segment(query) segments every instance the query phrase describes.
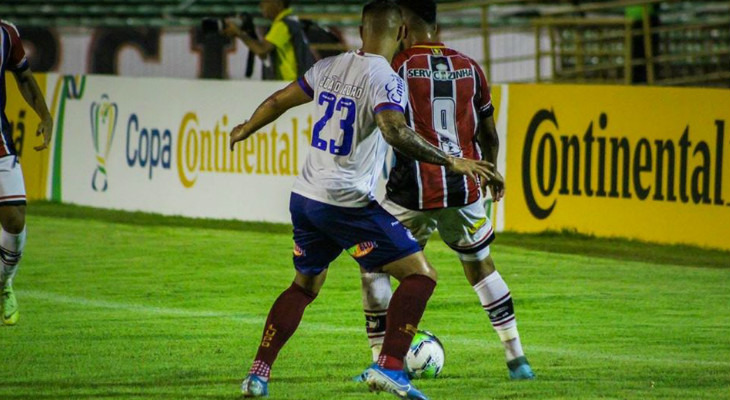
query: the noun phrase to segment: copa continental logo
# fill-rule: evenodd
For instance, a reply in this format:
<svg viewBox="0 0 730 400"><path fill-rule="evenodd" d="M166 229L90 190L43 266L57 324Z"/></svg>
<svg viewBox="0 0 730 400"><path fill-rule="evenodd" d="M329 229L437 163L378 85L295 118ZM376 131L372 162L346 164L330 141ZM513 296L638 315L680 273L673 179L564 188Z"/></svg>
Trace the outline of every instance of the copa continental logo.
<svg viewBox="0 0 730 400"><path fill-rule="evenodd" d="M723 171L727 169L724 163L725 120L717 119L701 129L712 129L716 140L698 140L695 130L701 128L686 126L660 139L619 135L613 133L609 126L609 116L606 112L597 115L597 125L595 120L586 121L585 130L582 135L560 132L559 113L552 110L542 109L535 113L527 128L521 161L522 165L522 185L528 209L536 219L547 219L558 206L561 197L569 197L630 199L635 198L641 201L671 202L713 206L726 206L723 194ZM711 132L702 132L702 138L712 138Z"/></svg>
<svg viewBox="0 0 730 400"><path fill-rule="evenodd" d="M90 109L92 142L94 147L97 165L92 176L92 190L104 192L108 189L107 162L116 129L118 110L117 104L110 101L108 94L103 94L99 102L93 102Z"/></svg>
<svg viewBox="0 0 730 400"><path fill-rule="evenodd" d="M125 157L127 165L131 168L143 170L148 180L153 180L160 171L169 171L176 174L181 184L186 188L193 188L201 176L213 174L299 175L299 163L298 159L299 148L309 143L312 121L311 115L302 123L299 118L293 118L286 124L272 125L268 131L259 132L235 147L232 152L229 148L229 133L232 127L227 115L222 115L209 125L204 124L196 112L191 111L184 114L179 123L177 129L151 126L138 113L131 113L126 124Z"/></svg>

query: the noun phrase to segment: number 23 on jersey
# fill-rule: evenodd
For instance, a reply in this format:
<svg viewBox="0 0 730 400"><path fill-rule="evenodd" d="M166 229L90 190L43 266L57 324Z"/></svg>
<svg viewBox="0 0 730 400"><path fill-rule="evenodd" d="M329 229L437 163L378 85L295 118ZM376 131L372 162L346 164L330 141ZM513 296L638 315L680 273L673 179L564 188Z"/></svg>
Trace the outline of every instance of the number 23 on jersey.
<svg viewBox="0 0 730 400"><path fill-rule="evenodd" d="M318 120L314 126L311 145L319 150L326 151L337 156L345 156L351 154L354 134L354 124L356 120L356 106L354 100L347 97L338 97L332 93L323 90L317 100L319 106L327 105L324 115ZM323 130L333 117L335 111L342 112L343 117L339 122L341 142L338 146L336 139L325 140L319 137Z"/></svg>

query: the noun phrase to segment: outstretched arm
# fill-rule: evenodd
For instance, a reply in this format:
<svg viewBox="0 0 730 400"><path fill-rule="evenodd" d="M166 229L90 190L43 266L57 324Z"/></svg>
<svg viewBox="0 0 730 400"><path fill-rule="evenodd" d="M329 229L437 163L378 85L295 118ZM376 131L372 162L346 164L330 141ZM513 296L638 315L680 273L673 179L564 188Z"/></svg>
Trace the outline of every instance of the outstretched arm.
<svg viewBox="0 0 730 400"><path fill-rule="evenodd" d="M376 122L382 133L385 140L398 151L411 158L421 161L444 166L451 171L463 174L475 180L477 175L489 180L494 175L490 169L494 166L487 162L470 160L451 156L429 143L406 125L405 117L401 112L386 110L376 114Z"/></svg>
<svg viewBox="0 0 730 400"><path fill-rule="evenodd" d="M274 121L285 112L291 108L308 102L312 100L302 89L297 82L292 82L287 86L271 95L262 103L257 108L249 120L233 128L230 135L230 149L233 150L234 143L244 140L263 127Z"/></svg>
<svg viewBox="0 0 730 400"><path fill-rule="evenodd" d="M490 115L489 117L482 118L479 125L477 140L479 144L482 153L485 160L496 166L499 149L499 139L495 124L494 118ZM500 201L504 195L505 191L504 180L500 173L495 169L495 179L489 182L484 181L482 185L483 189L488 185L490 186L492 197L494 201Z"/></svg>
<svg viewBox="0 0 730 400"><path fill-rule="evenodd" d="M275 49L275 45L266 40L259 40L253 37L237 26L233 19L227 19L225 22L225 26L223 33L230 38L237 37L242 40L247 47L256 55L263 59L268 54Z"/></svg>
<svg viewBox="0 0 730 400"><path fill-rule="evenodd" d="M38 84L29 68L27 68L21 72L16 72L15 75L19 90L27 103L32 107L36 114L40 117L41 121L37 129L36 136L43 135L43 143L38 146L34 146L35 150L40 151L47 148L51 140L53 125L53 121L45 101L43 94L38 85Z"/></svg>

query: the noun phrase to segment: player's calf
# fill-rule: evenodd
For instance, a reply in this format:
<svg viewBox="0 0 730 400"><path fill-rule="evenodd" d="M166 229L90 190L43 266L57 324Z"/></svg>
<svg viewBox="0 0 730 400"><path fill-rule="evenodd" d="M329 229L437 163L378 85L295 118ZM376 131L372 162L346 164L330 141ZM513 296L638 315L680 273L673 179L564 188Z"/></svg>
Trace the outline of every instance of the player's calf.
<svg viewBox="0 0 730 400"><path fill-rule="evenodd" d="M386 329L387 310L392 296L392 292L389 275L385 273L377 273L361 272L362 292L362 299L363 307L366 323L366 330L373 357L373 362L377 362L378 357L380 353L385 335Z"/></svg>
<svg viewBox="0 0 730 400"><path fill-rule="evenodd" d="M513 302L510 290L499 273L495 268L487 249L486 254L482 253L480 258L480 254L469 255L459 254L464 266L467 277L478 276L482 279L475 283L471 278L470 280L483 308L487 314L493 327L503 344L509 373L511 379L534 379L534 375L524 354L518 330Z"/></svg>
<svg viewBox="0 0 730 400"><path fill-rule="evenodd" d="M24 227L21 228L19 233L11 233L3 229L0 233L0 290L2 294L2 320L3 324L10 325L16 324L19 318L19 309L12 285L20 262L25 244L26 234Z"/></svg>

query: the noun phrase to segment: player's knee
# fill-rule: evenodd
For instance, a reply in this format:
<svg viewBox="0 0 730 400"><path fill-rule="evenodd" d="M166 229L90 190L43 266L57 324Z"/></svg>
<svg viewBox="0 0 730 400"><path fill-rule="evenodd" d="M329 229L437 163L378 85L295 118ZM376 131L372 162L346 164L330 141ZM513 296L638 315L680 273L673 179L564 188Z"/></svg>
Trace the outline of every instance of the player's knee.
<svg viewBox="0 0 730 400"><path fill-rule="evenodd" d="M424 257L416 269L415 267L410 275L420 275L428 277L437 283L438 275L436 269L432 267L428 261Z"/></svg>
<svg viewBox="0 0 730 400"><path fill-rule="evenodd" d="M438 274L435 268L433 268L427 261L426 264L426 273L422 275L427 276L433 280L435 282L439 281L438 280Z"/></svg>
<svg viewBox="0 0 730 400"><path fill-rule="evenodd" d="M435 281L437 280L437 274L435 270L428 262L422 252L418 252L391 263L382 267L382 271L387 273L396 279L400 281L409 276L414 275L421 275L426 276Z"/></svg>
<svg viewBox="0 0 730 400"><path fill-rule="evenodd" d="M3 209L2 228L7 232L13 234L19 234L24 230L25 226L25 216L24 207L13 207L11 206L4 210Z"/></svg>
<svg viewBox="0 0 730 400"><path fill-rule="evenodd" d="M465 275L470 284L474 285L493 273L496 269L492 258L489 254L489 246L479 252L470 254L458 253L463 266Z"/></svg>
<svg viewBox="0 0 730 400"><path fill-rule="evenodd" d="M326 269L321 272L315 275L307 275L297 270L294 280L294 284L300 287L304 291L310 294L313 301L318 294L326 279L327 271Z"/></svg>
<svg viewBox="0 0 730 400"><path fill-rule="evenodd" d="M472 264L484 264L489 263L493 268L493 263L490 256L490 246L486 246L478 251L472 253L458 252L458 256L461 261Z"/></svg>
<svg viewBox="0 0 730 400"><path fill-rule="evenodd" d="M8 232L12 234L20 234L25 228L25 221L24 216L20 216L14 219L13 219L6 230Z"/></svg>

